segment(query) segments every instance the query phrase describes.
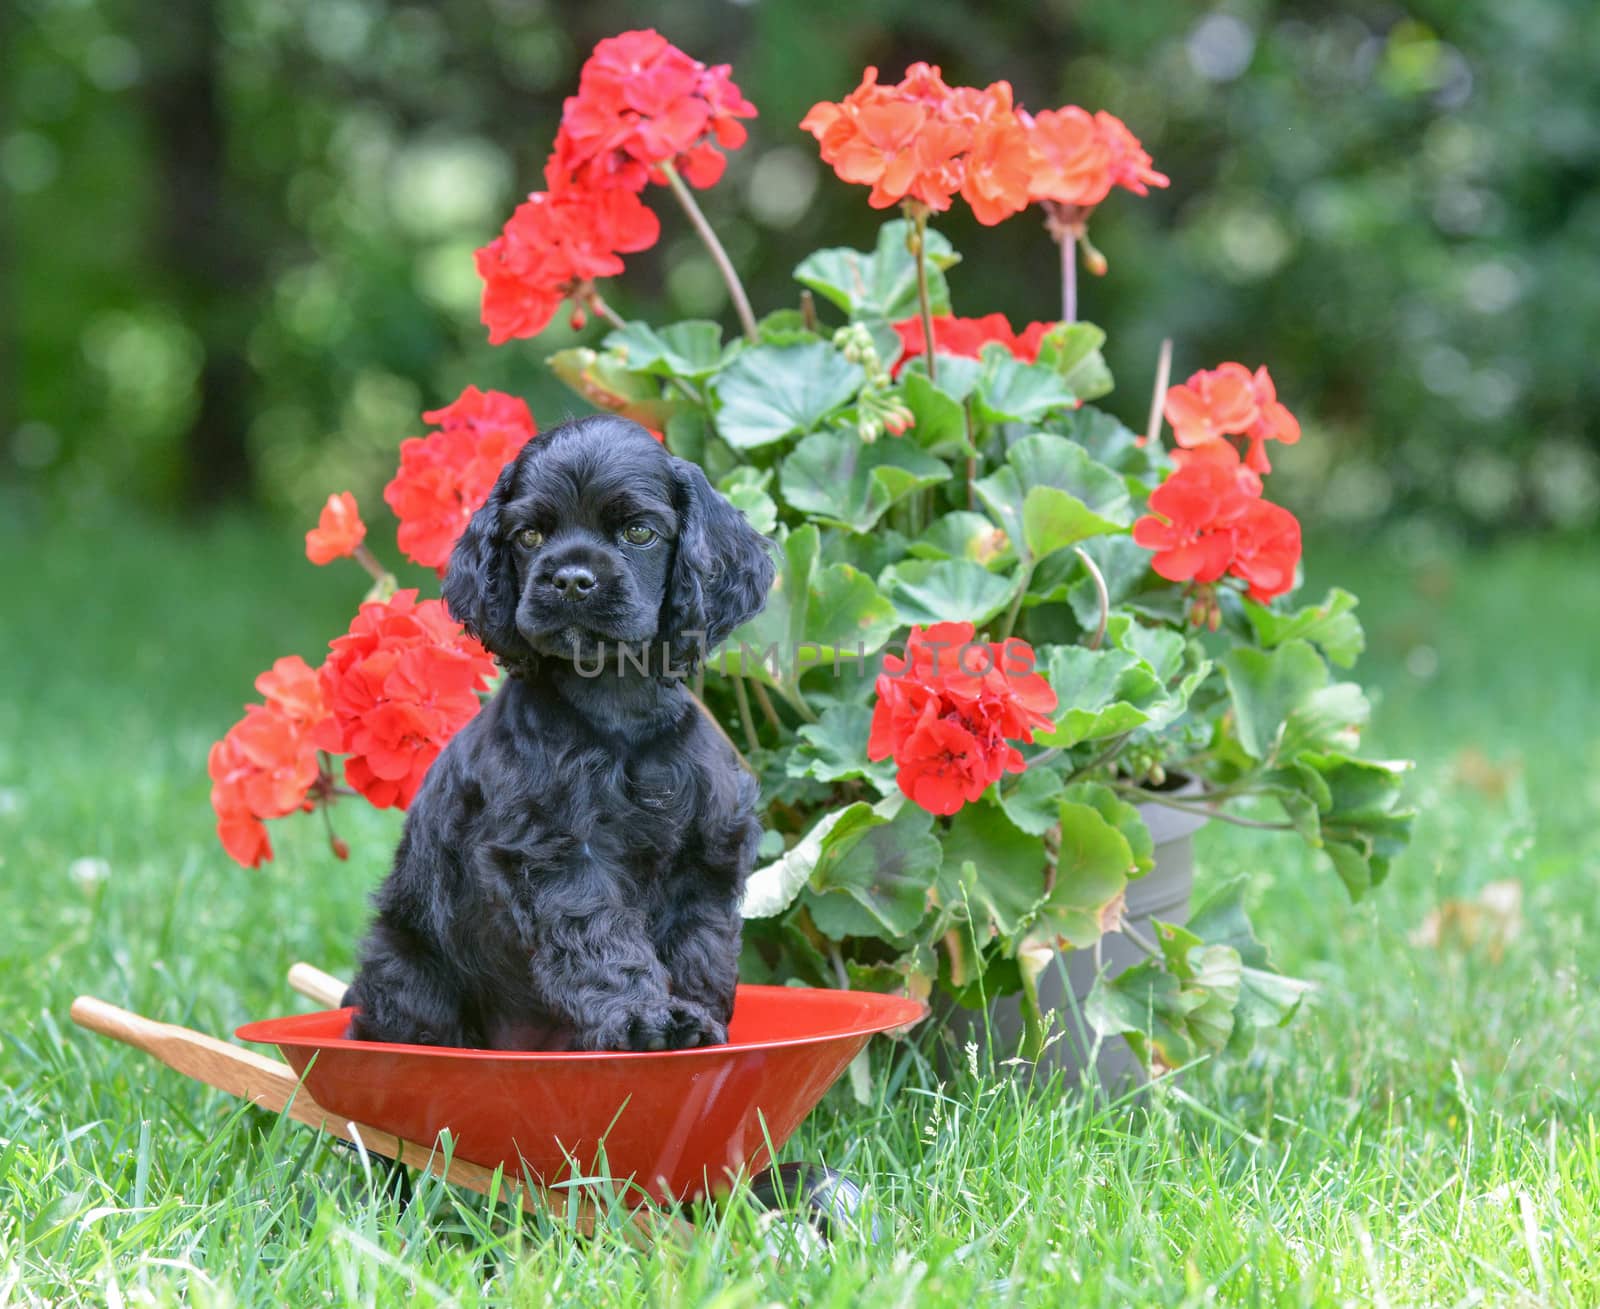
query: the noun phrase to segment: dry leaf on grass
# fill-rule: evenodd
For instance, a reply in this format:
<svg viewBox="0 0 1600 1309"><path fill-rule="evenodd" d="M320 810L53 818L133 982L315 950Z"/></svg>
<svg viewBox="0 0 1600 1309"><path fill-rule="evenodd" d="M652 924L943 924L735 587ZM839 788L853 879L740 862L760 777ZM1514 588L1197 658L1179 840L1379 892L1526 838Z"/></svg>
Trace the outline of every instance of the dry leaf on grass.
<svg viewBox="0 0 1600 1309"><path fill-rule="evenodd" d="M1508 944L1520 935L1523 925L1522 911L1523 889L1520 882L1508 879L1487 883L1474 900L1448 899L1427 914L1408 940L1416 946L1465 952L1482 948L1495 963L1501 959Z"/></svg>
<svg viewBox="0 0 1600 1309"><path fill-rule="evenodd" d="M1522 764L1520 758L1512 757L1502 762L1493 761L1483 750L1475 746L1467 746L1460 751L1455 761L1454 774L1460 783L1497 802L1504 800L1511 786L1521 774Z"/></svg>

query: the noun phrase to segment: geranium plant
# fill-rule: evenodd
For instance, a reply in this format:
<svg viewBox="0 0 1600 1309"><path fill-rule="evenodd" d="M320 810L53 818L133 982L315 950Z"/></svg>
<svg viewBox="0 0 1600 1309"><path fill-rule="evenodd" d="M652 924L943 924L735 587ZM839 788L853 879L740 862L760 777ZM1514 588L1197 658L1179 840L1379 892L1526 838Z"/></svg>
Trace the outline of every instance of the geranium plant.
<svg viewBox="0 0 1600 1309"><path fill-rule="evenodd" d="M1169 388L1162 353L1147 427L1138 433L1092 403L1112 391L1099 328L1076 319L1077 270L1107 271L1088 234L1114 193L1168 185L1129 128L1104 110L1022 110L1007 83L955 88L924 63L887 85L872 68L843 100L819 102L802 120L828 165L891 216L871 250L821 249L798 265L796 302L758 318L693 194L716 183L755 113L724 67L707 68L649 30L601 41L567 102L543 183L478 254L483 318L493 343L535 337L565 305L577 325L600 319L597 344L558 351L547 362L584 400L641 422L707 474L775 545L780 574L766 611L709 657L694 689L762 780L767 834L746 901L749 975L947 995L968 1004L1020 989L1035 1051L1042 1035L1034 981L1058 950L1087 948L1121 924L1126 887L1152 868L1152 841L1138 806L1156 803L1293 834L1319 849L1354 898L1380 881L1408 833L1399 766L1354 754L1369 705L1357 685L1336 679L1364 644L1348 592L1294 603L1302 540L1294 514L1265 496L1272 450L1302 437L1267 368L1224 362ZM494 664L435 601L398 590L369 550L353 497L333 495L306 544L313 563L354 556L378 580L319 670L285 658L256 683L263 697L212 751L211 772L222 843L243 864L271 857L264 821L358 792L374 805L405 808L431 761L491 686ZM1163 1066L1244 1041L1293 1010L1301 988L1273 974L1245 919L1235 884L1198 908L1189 930L1161 924L1147 961L1096 991L1089 1015ZM536 432L521 400L471 388L400 448L400 469L386 491L404 556L436 570L505 462ZM1060 249L1061 318L1017 330L999 313L957 317L958 256L932 221L959 200L989 227L1036 212ZM624 322L598 286L661 233L653 200L669 192L724 274L739 327L729 340L717 322Z"/></svg>

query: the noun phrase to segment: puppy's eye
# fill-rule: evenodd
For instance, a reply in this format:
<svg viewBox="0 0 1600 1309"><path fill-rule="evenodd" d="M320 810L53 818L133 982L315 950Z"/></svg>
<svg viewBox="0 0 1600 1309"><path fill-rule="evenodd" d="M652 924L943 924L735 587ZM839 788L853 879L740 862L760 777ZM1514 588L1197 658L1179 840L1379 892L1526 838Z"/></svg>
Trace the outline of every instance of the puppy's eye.
<svg viewBox="0 0 1600 1309"><path fill-rule="evenodd" d="M517 544L525 548L532 549L541 544L544 538L542 533L534 528L524 528L513 537Z"/></svg>
<svg viewBox="0 0 1600 1309"><path fill-rule="evenodd" d="M657 538L657 533L650 527L642 523L633 523L626 527L622 534L623 538L627 543L638 546L645 546L650 544Z"/></svg>

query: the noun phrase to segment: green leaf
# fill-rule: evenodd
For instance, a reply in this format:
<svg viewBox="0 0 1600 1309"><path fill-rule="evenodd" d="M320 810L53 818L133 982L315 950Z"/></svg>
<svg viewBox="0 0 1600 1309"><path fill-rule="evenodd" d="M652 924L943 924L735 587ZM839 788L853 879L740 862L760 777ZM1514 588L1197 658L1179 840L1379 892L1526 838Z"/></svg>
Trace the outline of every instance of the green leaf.
<svg viewBox="0 0 1600 1309"><path fill-rule="evenodd" d="M928 895L938 874L943 856L941 842L932 832L933 816L914 805L904 804L890 822L866 829L838 859L821 859L811 881L812 896L808 901L815 923L826 935L835 936L833 928L846 927L849 935L860 935L858 916L846 913L830 916L837 899L848 898L876 924L876 934L895 939L909 937L928 911Z"/></svg>
<svg viewBox="0 0 1600 1309"><path fill-rule="evenodd" d="M1028 490L1024 499L1022 516L1024 539L1028 552L1033 558L1040 559L1089 538L1117 530L1120 524L1097 515L1076 497L1057 488L1039 486Z"/></svg>
<svg viewBox="0 0 1600 1309"><path fill-rule="evenodd" d="M1326 792L1327 803L1321 806L1321 834L1325 851L1354 899L1385 878L1391 861L1400 854L1409 840L1415 812L1398 807L1403 793L1403 778L1411 765L1405 762L1360 760L1337 754L1302 753L1296 763L1315 772Z"/></svg>
<svg viewBox="0 0 1600 1309"><path fill-rule="evenodd" d="M1104 532L1120 531L1131 520L1131 503L1125 483L1115 472L1097 464L1069 439L1049 433L1036 433L1015 442L1007 452L1005 465L974 484L977 493L1014 542L1027 546L1027 558L1035 560L1054 550Z"/></svg>
<svg viewBox="0 0 1600 1309"><path fill-rule="evenodd" d="M1083 781L1068 787L1060 794L1064 800L1092 807L1121 834L1128 844L1134 860L1134 868L1128 876L1139 877L1148 874L1154 866L1154 843L1150 832L1136 806L1121 799L1104 784Z"/></svg>
<svg viewBox="0 0 1600 1309"><path fill-rule="evenodd" d="M1014 559L1009 539L986 515L958 509L933 521L918 541L911 542L907 548L913 557L933 559L964 559L989 567L1001 566Z"/></svg>
<svg viewBox="0 0 1600 1309"><path fill-rule="evenodd" d="M777 506L765 489L772 478L771 470L760 470L748 465L741 465L719 481L717 487L735 508L739 509L753 528L763 535L770 535L777 525Z"/></svg>
<svg viewBox="0 0 1600 1309"><path fill-rule="evenodd" d="M819 332L806 326L804 313L797 309L780 309L766 315L757 322L757 333L761 343L783 346L818 341L823 338Z"/></svg>
<svg viewBox="0 0 1600 1309"><path fill-rule="evenodd" d="M1085 1006L1086 1017L1101 1035L1123 1034L1143 1064L1156 1074L1186 1065L1203 1055L1223 1049L1233 1034L1235 1009L1243 985L1238 953L1223 945L1191 945L1186 947L1182 978L1162 968L1155 959L1147 959L1114 978L1102 973Z"/></svg>
<svg viewBox="0 0 1600 1309"><path fill-rule="evenodd" d="M1000 808L986 801L966 805L953 816L943 842L946 862L958 866L970 863L975 871L975 880L969 891L973 903L984 912L977 920L980 941L993 932L1010 938L1030 917L1045 897L1046 851L1042 840L1018 828Z"/></svg>
<svg viewBox="0 0 1600 1309"><path fill-rule="evenodd" d="M968 621L980 627L1007 607L1016 591L1015 581L967 560L912 560L889 566L878 578L879 587L890 599L903 623L910 624Z"/></svg>
<svg viewBox="0 0 1600 1309"><path fill-rule="evenodd" d="M1002 346L995 345L984 348L983 369L974 393L975 413L989 422L1009 421L1036 424L1051 412L1074 405L1077 397L1057 373L1048 368L1025 363L1015 358Z"/></svg>
<svg viewBox="0 0 1600 1309"><path fill-rule="evenodd" d="M1291 613L1280 613L1248 599L1244 599L1244 611L1260 644L1269 649L1294 639L1304 639L1319 646L1329 661L1340 667L1351 667L1365 647L1364 631L1353 611L1358 603L1356 597L1339 588L1332 588L1321 604L1303 608Z"/></svg>
<svg viewBox="0 0 1600 1309"><path fill-rule="evenodd" d="M958 403L965 403L973 396L984 372L984 362L980 359L951 355L936 351L937 361L937 381L933 383L940 392ZM907 363L902 373L902 381L912 373L927 374L927 360L925 355L913 359Z"/></svg>
<svg viewBox="0 0 1600 1309"><path fill-rule="evenodd" d="M943 457L965 456L974 452L968 437L966 412L963 404L929 381L924 372L907 369L901 377L901 394L914 417L914 425L905 436L929 453Z"/></svg>
<svg viewBox="0 0 1600 1309"><path fill-rule="evenodd" d="M797 733L799 739L786 764L787 775L793 777L811 777L824 782L861 778L869 779L880 791L888 793L894 784L895 766L892 760L875 763L868 760L867 747L873 710L865 705L845 703L830 706L822 712L817 723L801 725Z"/></svg>
<svg viewBox="0 0 1600 1309"><path fill-rule="evenodd" d="M1016 782L1002 784L998 791L1002 808L1015 826L1029 835L1042 836L1059 821L1059 801L1066 796L1061 777L1045 766L1028 769Z"/></svg>
<svg viewBox="0 0 1600 1309"><path fill-rule="evenodd" d="M619 355L629 371L696 381L702 380L717 370L724 361L721 329L718 323L700 320L685 320L657 329L637 319L608 334L603 343L606 349Z"/></svg>
<svg viewBox="0 0 1600 1309"><path fill-rule="evenodd" d="M1148 721L1153 707L1165 700L1165 688L1143 659L1119 649L1091 650L1082 646L1043 646L1038 653L1046 677L1058 699L1055 730L1034 735L1039 744L1065 747L1122 734Z"/></svg>
<svg viewBox="0 0 1600 1309"><path fill-rule="evenodd" d="M819 559L820 541L818 529L810 523L785 535L778 575L764 611L732 633L720 651L706 665L715 672L756 677L769 685L780 685L797 675L791 665L803 645L818 663L832 661L837 650L842 658L875 653L900 624L893 607L866 575L847 563L822 564ZM772 670L769 650L781 665L778 674Z"/></svg>
<svg viewBox="0 0 1600 1309"><path fill-rule="evenodd" d="M1026 935L1030 942L1045 942L1059 949L1092 946L1110 926L1113 912L1118 909L1130 874L1135 871L1135 859L1127 840L1094 807L1064 800L1057 811L1061 830L1054 882L1037 911Z"/></svg>
<svg viewBox="0 0 1600 1309"><path fill-rule="evenodd" d="M1310 983L1278 974L1261 942L1257 939L1244 906L1244 890L1248 880L1238 876L1223 884L1195 909L1188 923L1189 931L1205 941L1235 949L1241 961L1240 991L1228 1050L1236 1056L1246 1054L1258 1028L1284 1025L1290 1020L1311 988Z"/></svg>
<svg viewBox="0 0 1600 1309"><path fill-rule="evenodd" d="M893 322L919 313L916 262L906 246L911 226L904 220L893 220L880 227L875 250L871 254L846 248L822 249L809 256L795 269L795 279L854 318L879 317ZM942 271L960 260L947 240L933 229L927 229L925 246L930 300L933 314L950 313L949 291Z"/></svg>
<svg viewBox="0 0 1600 1309"><path fill-rule="evenodd" d="M1159 445L1142 445L1142 438L1114 416L1091 405L1085 405L1069 415L1058 429L1081 446L1094 459L1137 485L1136 495L1144 495L1170 471L1172 462Z"/></svg>
<svg viewBox="0 0 1600 1309"><path fill-rule="evenodd" d="M888 437L865 445L854 432L836 428L806 436L781 463L781 486L785 503L818 521L859 533L868 532L891 505L921 489L949 479L950 467L905 441Z"/></svg>
<svg viewBox="0 0 1600 1309"><path fill-rule="evenodd" d="M713 397L714 420L719 434L736 449L749 450L812 431L853 399L864 380L863 370L826 343L816 342L784 346L760 345L745 349L708 384Z"/></svg>
<svg viewBox="0 0 1600 1309"><path fill-rule="evenodd" d="M741 910L743 919L772 918L787 909L809 880L827 843L847 849L869 828L889 821L864 802L855 802L820 819L794 847L772 862L753 871L747 880Z"/></svg>
<svg viewBox="0 0 1600 1309"><path fill-rule="evenodd" d="M1044 334L1036 362L1055 371L1079 399L1091 400L1109 393L1114 387L1112 375L1101 353L1106 337L1105 332L1093 323L1079 322L1058 324Z"/></svg>
<svg viewBox="0 0 1600 1309"><path fill-rule="evenodd" d="M1269 652L1240 647L1229 651L1221 660L1234 706L1237 736L1243 748L1253 759L1264 761L1278 757L1291 716L1302 710L1328 682L1328 669L1311 645L1303 640L1291 640Z"/></svg>

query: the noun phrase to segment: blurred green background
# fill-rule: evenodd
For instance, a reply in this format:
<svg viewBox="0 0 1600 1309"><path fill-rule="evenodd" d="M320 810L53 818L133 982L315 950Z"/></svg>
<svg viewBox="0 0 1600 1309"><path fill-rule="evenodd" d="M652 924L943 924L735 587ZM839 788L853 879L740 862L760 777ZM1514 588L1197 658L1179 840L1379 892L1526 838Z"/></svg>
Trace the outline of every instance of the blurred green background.
<svg viewBox="0 0 1600 1309"><path fill-rule="evenodd" d="M93 514L131 500L159 514L252 500L307 524L328 491L349 486L368 504L394 468L396 444L468 381L523 392L545 425L581 407L538 364L573 336L561 321L536 341L490 350L478 321L472 253L533 186L582 57L600 36L651 23L707 63L726 61L762 116L706 205L763 311L795 302L792 266L818 244L867 244L880 215L823 167L796 122L815 99L840 97L872 62L893 79L915 57L941 63L952 82L1009 78L1031 108L1075 102L1124 116L1174 182L1146 201L1120 193L1104 206L1094 229L1112 272L1082 291L1082 315L1107 327L1121 414L1141 427L1159 338L1176 337L1178 377L1226 358L1267 363L1312 438L1283 456L1275 496L1310 520L1341 529L1395 523L1463 536L1542 526L1584 529L1600 516L1600 293L1600 7L1577 0L1416 0L1412 3L950 2L946 0L680 0L672 6L527 0L14 0L0 8L0 468L28 506ZM1005 311L1018 323L1055 316L1053 250L1032 214L983 230L963 210L940 223L966 257L952 284L959 312ZM728 315L723 288L686 225L657 191L665 236L605 293L628 315Z"/></svg>

